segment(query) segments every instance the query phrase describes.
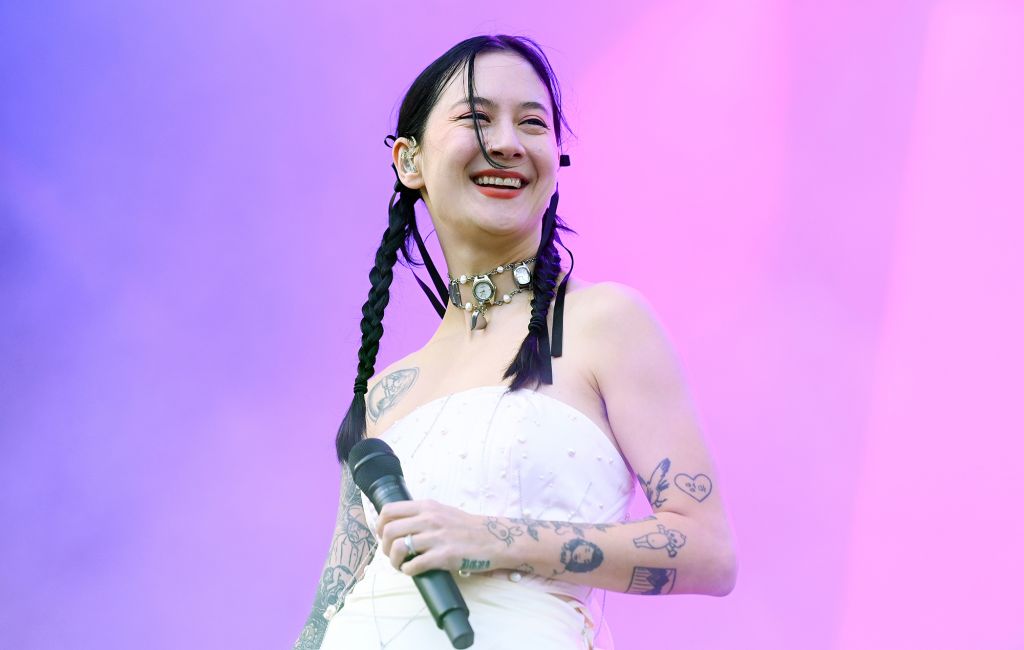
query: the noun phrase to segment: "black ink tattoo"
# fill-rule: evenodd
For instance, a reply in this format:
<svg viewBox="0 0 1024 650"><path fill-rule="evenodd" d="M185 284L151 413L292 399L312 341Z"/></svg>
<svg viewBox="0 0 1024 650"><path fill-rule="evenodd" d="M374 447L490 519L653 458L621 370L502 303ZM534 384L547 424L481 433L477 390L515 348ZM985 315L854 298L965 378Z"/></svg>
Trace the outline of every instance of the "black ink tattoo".
<svg viewBox="0 0 1024 650"><path fill-rule="evenodd" d="M704 500L711 494L712 488L712 483L709 477L704 474L698 474L694 477L684 473L680 473L675 476L675 485L682 491L689 496L700 502Z"/></svg>
<svg viewBox="0 0 1024 650"><path fill-rule="evenodd" d="M489 569L491 562L488 560L483 560L463 558L460 570L467 571L484 571Z"/></svg>
<svg viewBox="0 0 1024 650"><path fill-rule="evenodd" d="M418 368L414 367L395 371L385 376L373 386L367 396L367 413L371 420L376 422L382 414L394 406L402 396L406 394L415 382L418 376Z"/></svg>
<svg viewBox="0 0 1024 650"><path fill-rule="evenodd" d="M672 529L666 529L664 525L658 524L658 532L651 533L634 539L633 541L636 548L658 549L664 548L667 550L669 557L675 557L680 549L686 544L686 536L679 531Z"/></svg>
<svg viewBox="0 0 1024 650"><path fill-rule="evenodd" d="M658 595L668 593L673 589L676 576L676 569L645 567L635 567L626 593L645 595Z"/></svg>
<svg viewBox="0 0 1024 650"><path fill-rule="evenodd" d="M324 569L321 576L313 606L304 628L294 646L294 650L314 650L320 647L330 619L343 605L345 597L358 580L360 571L365 567L377 546L377 541L366 524L359 491L346 467L343 471L342 490L334 534Z"/></svg>
<svg viewBox="0 0 1024 650"><path fill-rule="evenodd" d="M502 523L495 517L488 517L486 525L489 532L508 546L511 546L515 538L522 535L522 529L518 526L507 526Z"/></svg>
<svg viewBox="0 0 1024 650"><path fill-rule="evenodd" d="M531 565L527 563L523 563L515 568L514 570L520 573L527 574L531 574L535 573L535 568Z"/></svg>
<svg viewBox="0 0 1024 650"><path fill-rule="evenodd" d="M670 486L670 481L666 478L670 467L670 459L664 458L651 473L650 477L646 480L638 476L639 481L651 506L657 508L663 505L667 499L661 497L662 492Z"/></svg>
<svg viewBox="0 0 1024 650"><path fill-rule="evenodd" d="M526 527L526 531L529 536L536 541L539 541L539 528L551 530L557 535L574 534L579 537L584 537L587 530L597 530L603 532L610 528L615 524L603 524L599 523L591 524L581 524L570 522L539 520L524 518L512 518L511 521L521 524Z"/></svg>
<svg viewBox="0 0 1024 650"><path fill-rule="evenodd" d="M582 573L592 571L601 565L603 561L603 552L597 545L582 538L575 538L565 543L561 550L560 561L565 567L564 572Z"/></svg>

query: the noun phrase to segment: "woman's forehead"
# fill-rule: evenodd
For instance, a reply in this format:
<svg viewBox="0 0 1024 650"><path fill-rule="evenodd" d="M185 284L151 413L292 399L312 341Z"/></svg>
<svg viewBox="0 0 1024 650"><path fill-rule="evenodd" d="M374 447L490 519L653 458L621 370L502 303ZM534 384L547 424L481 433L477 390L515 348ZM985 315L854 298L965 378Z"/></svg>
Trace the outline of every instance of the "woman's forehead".
<svg viewBox="0 0 1024 650"><path fill-rule="evenodd" d="M474 93L480 105L496 107L508 107L539 108L551 115L551 100L544 83L530 64L520 56L507 52L485 52L476 57L474 67ZM462 67L446 88L439 99L440 108L447 111L468 107L467 67Z"/></svg>

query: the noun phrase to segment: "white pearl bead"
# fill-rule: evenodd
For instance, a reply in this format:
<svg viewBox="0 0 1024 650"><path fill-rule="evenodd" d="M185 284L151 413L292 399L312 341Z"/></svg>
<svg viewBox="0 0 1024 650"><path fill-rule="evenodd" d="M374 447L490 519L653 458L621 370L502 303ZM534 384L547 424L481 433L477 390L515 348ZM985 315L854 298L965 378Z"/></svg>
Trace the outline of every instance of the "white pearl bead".
<svg viewBox="0 0 1024 650"><path fill-rule="evenodd" d="M509 574L508 579L513 582L517 583L521 581L523 576L520 572L514 571Z"/></svg>
<svg viewBox="0 0 1024 650"><path fill-rule="evenodd" d="M511 296L508 294L504 294L503 297L503 301L506 303L510 303L511 301Z"/></svg>
<svg viewBox="0 0 1024 650"><path fill-rule="evenodd" d="M460 284L462 284L466 283L467 279L467 276L465 275L461 275L459 279Z"/></svg>
<svg viewBox="0 0 1024 650"><path fill-rule="evenodd" d="M499 265L496 269L496 270L498 273L502 273L504 270L504 266Z"/></svg>
<svg viewBox="0 0 1024 650"><path fill-rule="evenodd" d="M575 450L571 449L569 449L567 453L568 453L568 456L573 457L574 457L576 453Z"/></svg>
<svg viewBox="0 0 1024 650"><path fill-rule="evenodd" d="M464 302L464 309L468 312L472 310L474 305L470 302L466 302L465 304Z"/></svg>

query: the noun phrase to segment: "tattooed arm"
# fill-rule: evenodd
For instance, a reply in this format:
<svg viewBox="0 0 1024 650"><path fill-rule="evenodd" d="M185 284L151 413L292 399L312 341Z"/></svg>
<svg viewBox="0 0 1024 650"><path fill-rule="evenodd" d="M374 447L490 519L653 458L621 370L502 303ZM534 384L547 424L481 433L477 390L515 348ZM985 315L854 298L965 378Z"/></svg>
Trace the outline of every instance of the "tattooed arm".
<svg viewBox="0 0 1024 650"><path fill-rule="evenodd" d="M321 645L330 617L343 606L345 596L361 576L362 570L368 563L376 548L376 542L366 523L359 492L351 477L347 466L343 466L338 512L334 534L327 559L321 576L312 609L303 629L294 646L294 650L317 650Z"/></svg>
<svg viewBox="0 0 1024 650"><path fill-rule="evenodd" d="M722 595L730 593L736 582L737 562L731 526L726 513L712 456L703 438L677 354L651 307L638 292L617 283L601 283L591 287L585 315L589 324L584 341L586 358L592 359L593 379L604 403L608 424L623 455L635 472L657 519L619 548L635 545L633 552L636 560L627 577L632 586L627 590L647 593L661 583L660 589ZM600 350L629 350L628 354L615 355L601 354ZM664 563L647 562L660 556Z"/></svg>
<svg viewBox="0 0 1024 650"><path fill-rule="evenodd" d="M694 593L725 596L732 588L732 566L728 547L723 549L720 532L696 519L662 511L642 521L610 524L569 522L480 516L427 499L385 504L377 524L383 550L394 566L410 576L432 569L483 571L506 569L622 592L648 595ZM403 537L411 534L418 554L410 557Z"/></svg>
<svg viewBox="0 0 1024 650"><path fill-rule="evenodd" d="M492 567L503 567L615 591L648 595L694 593L724 596L732 588L722 580L717 535L703 528L699 523L671 513L660 513L645 520L615 524L589 524L527 519L487 517L484 525L499 544L493 551Z"/></svg>

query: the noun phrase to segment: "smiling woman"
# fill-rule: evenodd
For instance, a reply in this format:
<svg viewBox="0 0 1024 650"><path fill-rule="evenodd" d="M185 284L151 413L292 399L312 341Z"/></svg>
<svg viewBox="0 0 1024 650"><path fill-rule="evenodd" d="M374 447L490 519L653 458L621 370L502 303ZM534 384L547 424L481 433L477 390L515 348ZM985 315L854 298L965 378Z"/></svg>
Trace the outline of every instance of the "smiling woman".
<svg viewBox="0 0 1024 650"><path fill-rule="evenodd" d="M677 358L646 302L632 289L613 283L585 284L562 269L557 173L568 161L561 151L564 126L558 84L546 57L535 42L520 37L480 36L459 43L427 67L412 84L402 104L395 133L388 137L397 181L361 321L362 336L353 399L336 439L342 487L335 533L313 607L295 648L447 648L451 644L434 622L410 577L432 570L453 571L468 606L478 648L611 648L610 635L588 610L593 588L647 595L691 593L726 595L737 578L732 538L714 468L690 408ZM435 288L421 284L442 319L427 344L373 376L394 265L400 256L411 265L410 243L415 241ZM347 463L354 444L368 437L386 440L400 460L413 500L384 505L378 514L355 486ZM413 206L424 201L446 261L449 281L442 280L423 245ZM628 523L626 513L637 477L653 509L651 518Z"/></svg>

